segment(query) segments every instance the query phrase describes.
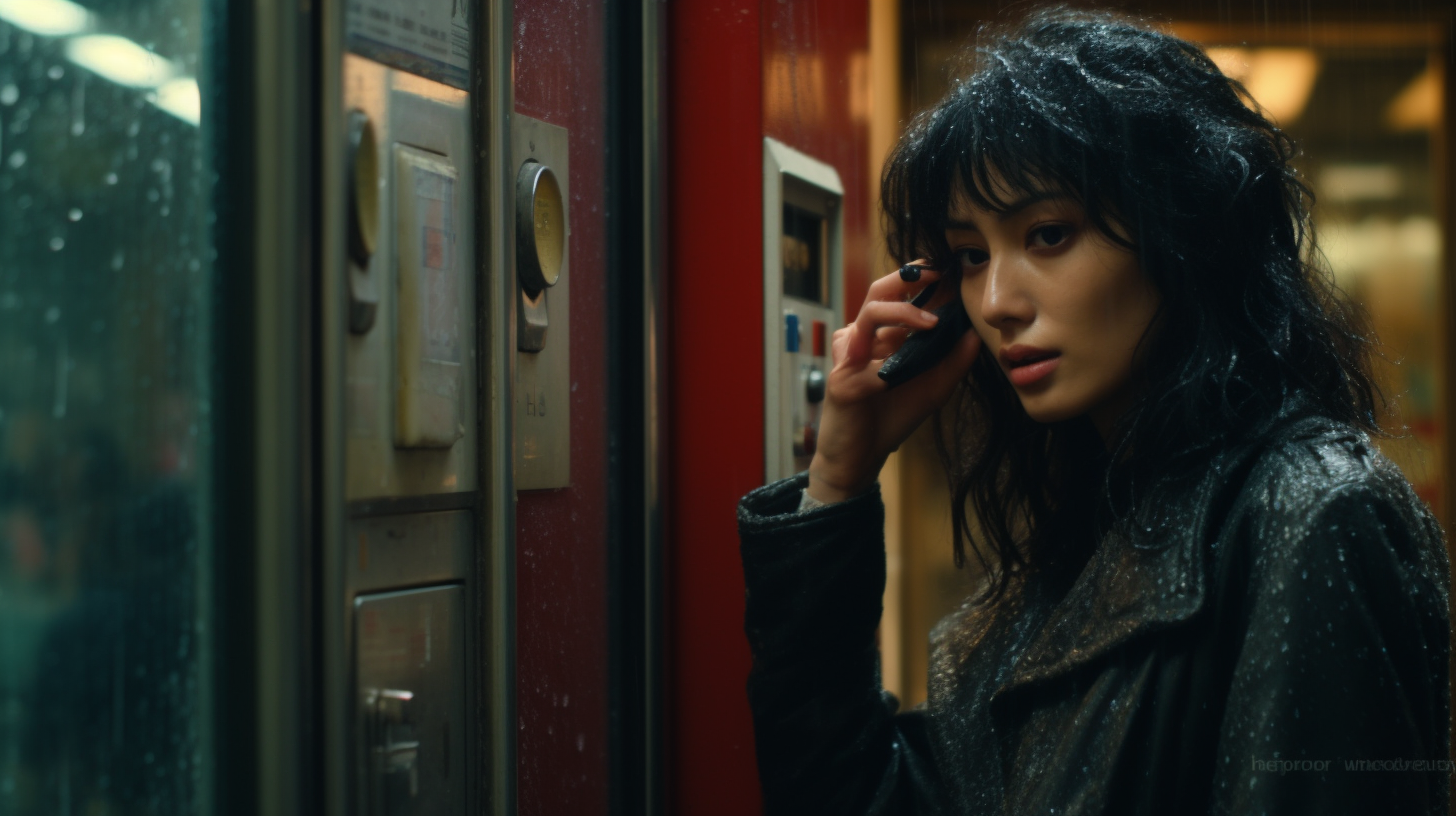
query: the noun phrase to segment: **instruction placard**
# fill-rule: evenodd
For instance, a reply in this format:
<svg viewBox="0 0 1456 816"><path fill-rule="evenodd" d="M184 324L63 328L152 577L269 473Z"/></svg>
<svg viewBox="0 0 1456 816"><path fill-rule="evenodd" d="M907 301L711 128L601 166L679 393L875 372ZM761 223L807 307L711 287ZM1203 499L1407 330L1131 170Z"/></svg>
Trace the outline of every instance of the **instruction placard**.
<svg viewBox="0 0 1456 816"><path fill-rule="evenodd" d="M346 33L348 50L387 65L462 89L468 88L472 2L468 0L346 0Z"/></svg>

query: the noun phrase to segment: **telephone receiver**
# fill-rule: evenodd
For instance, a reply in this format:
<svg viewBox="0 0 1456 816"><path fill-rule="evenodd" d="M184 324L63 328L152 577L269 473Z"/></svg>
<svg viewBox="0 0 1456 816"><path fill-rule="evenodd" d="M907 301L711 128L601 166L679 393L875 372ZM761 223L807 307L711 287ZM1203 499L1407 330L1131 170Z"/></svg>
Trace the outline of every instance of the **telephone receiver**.
<svg viewBox="0 0 1456 816"><path fill-rule="evenodd" d="M934 328L912 332L901 347L884 362L877 375L892 388L932 368L947 356L972 324L958 295L932 312L939 318ZM931 283L910 302L921 309L933 298L940 281Z"/></svg>

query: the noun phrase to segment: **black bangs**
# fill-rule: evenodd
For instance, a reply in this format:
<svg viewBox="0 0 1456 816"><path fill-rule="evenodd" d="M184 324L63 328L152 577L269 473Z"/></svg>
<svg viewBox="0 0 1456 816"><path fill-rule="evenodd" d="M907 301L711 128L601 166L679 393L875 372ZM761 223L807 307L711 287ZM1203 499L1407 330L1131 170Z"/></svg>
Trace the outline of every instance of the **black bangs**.
<svg viewBox="0 0 1456 816"><path fill-rule="evenodd" d="M954 89L944 100L915 119L887 163L882 182L882 203L890 253L900 264L921 257L944 260L950 252L944 238L948 211L961 200L988 212L1003 212L1023 198L1050 191L1066 195L1082 204L1091 223L1129 249L1135 244L1119 236L1135 234L1136 229L1108 213L1136 211L1120 201L1127 144L1124 134L1148 128L1107 96L1109 91L1126 90L1114 66L1101 65L1111 76L1101 77L1088 67L1112 59L1085 59L1072 39L1058 39L1052 25L1039 32L1048 42L1000 39L1006 34L983 30L972 75L956 80ZM1077 27L1078 38L1087 39L1090 32Z"/></svg>

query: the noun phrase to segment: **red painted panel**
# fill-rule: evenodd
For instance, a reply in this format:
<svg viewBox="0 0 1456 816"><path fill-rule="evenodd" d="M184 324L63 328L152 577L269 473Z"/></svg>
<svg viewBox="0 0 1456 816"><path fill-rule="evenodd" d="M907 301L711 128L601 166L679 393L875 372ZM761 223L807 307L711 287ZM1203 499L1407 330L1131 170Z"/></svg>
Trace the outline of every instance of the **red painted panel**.
<svg viewBox="0 0 1456 816"><path fill-rule="evenodd" d="M670 385L669 599L670 767L672 813L685 815L750 814L759 811L759 793L745 683L751 661L743 631L743 586L734 511L738 499L763 481L762 212L762 137L768 134L835 166L845 187L846 304L856 313L867 289L869 208L866 199L868 5L850 0L729 0L670 5L668 125L671 338Z"/></svg>
<svg viewBox="0 0 1456 816"><path fill-rule="evenodd" d="M668 662L672 692L668 777L674 814L707 816L756 813L759 799L745 682L750 659L743 631L743 583L734 518L737 499L763 481L762 205L762 126L759 0L669 4L669 233L671 326L670 373L670 599Z"/></svg>
<svg viewBox="0 0 1456 816"><path fill-rule="evenodd" d="M605 168L606 78L603 5L589 0L516 0L514 7L514 70L516 111L567 128L570 142L571 270L571 488L520 493L516 511L517 600L518 812L526 816L559 816L606 813L608 792L607 725L607 467L605 262Z"/></svg>

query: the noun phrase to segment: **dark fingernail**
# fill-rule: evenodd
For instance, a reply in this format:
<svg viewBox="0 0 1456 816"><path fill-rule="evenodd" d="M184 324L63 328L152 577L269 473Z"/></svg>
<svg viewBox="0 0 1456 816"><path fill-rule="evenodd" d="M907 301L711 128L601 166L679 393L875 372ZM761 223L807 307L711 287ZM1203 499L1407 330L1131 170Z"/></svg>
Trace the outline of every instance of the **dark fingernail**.
<svg viewBox="0 0 1456 816"><path fill-rule="evenodd" d="M903 281L912 283L918 281L921 276L921 267L911 264L906 264L899 269L899 273Z"/></svg>

